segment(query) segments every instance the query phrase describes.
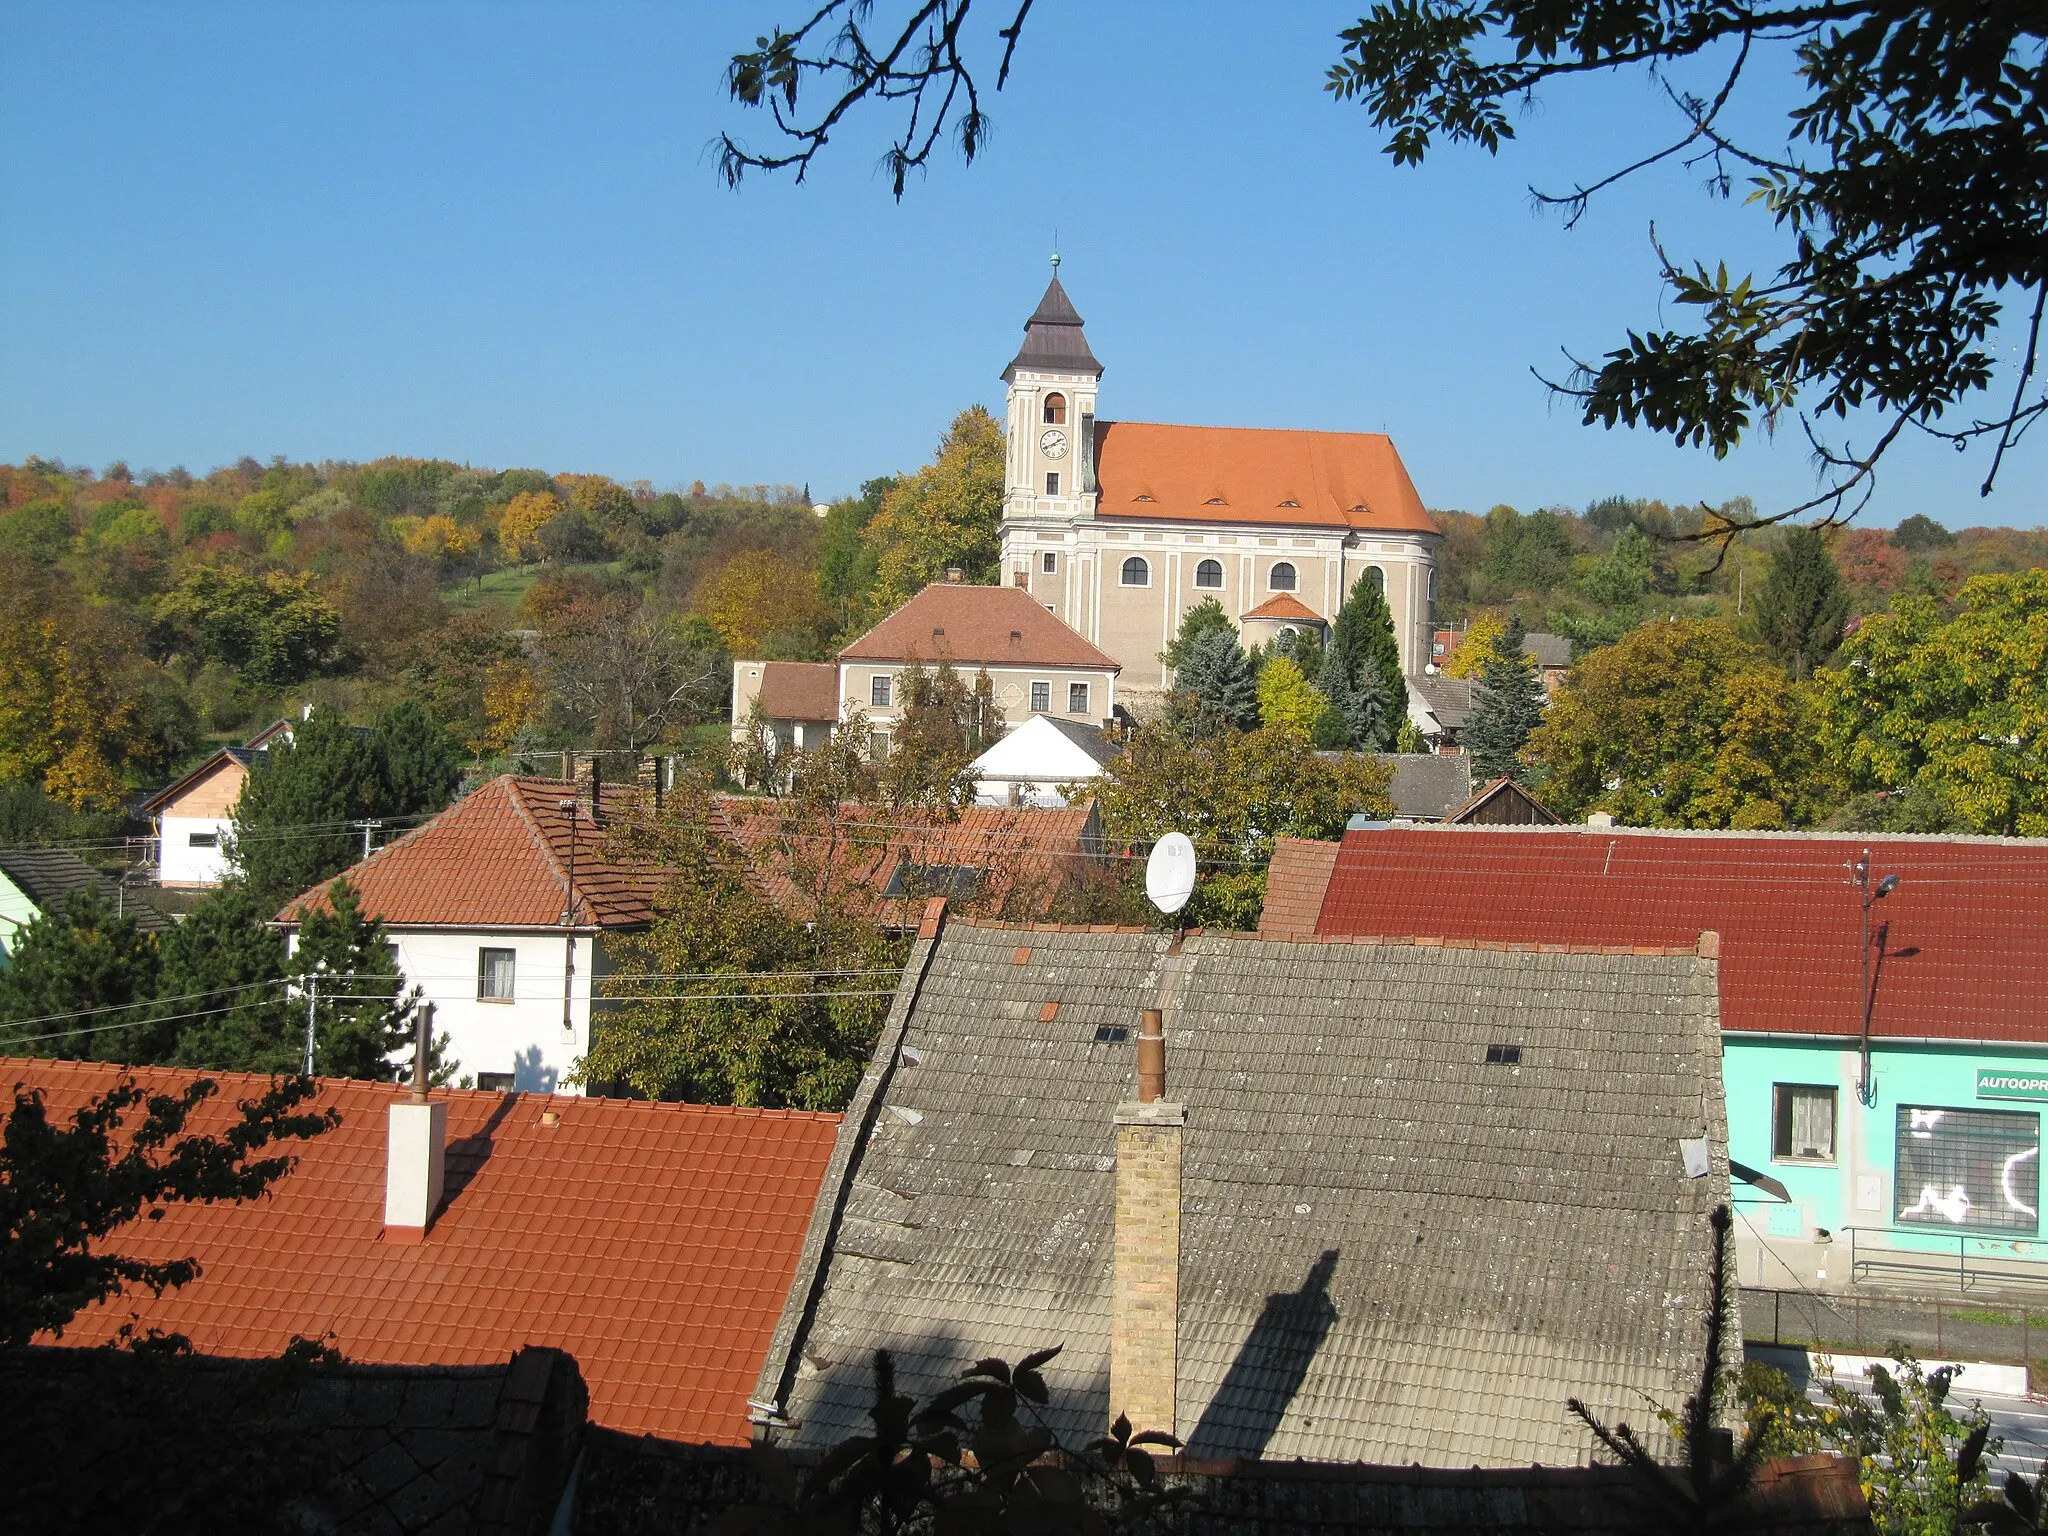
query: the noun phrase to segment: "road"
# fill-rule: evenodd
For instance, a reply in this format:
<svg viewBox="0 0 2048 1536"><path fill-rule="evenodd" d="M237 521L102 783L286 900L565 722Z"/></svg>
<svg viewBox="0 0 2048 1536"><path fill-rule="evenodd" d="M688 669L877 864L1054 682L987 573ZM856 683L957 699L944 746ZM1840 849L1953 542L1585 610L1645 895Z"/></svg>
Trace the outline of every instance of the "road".
<svg viewBox="0 0 2048 1536"><path fill-rule="evenodd" d="M1951 1403L1960 1409L1979 1405L1991 1419L1994 1437L2003 1437L2004 1447L1994 1461L1996 1480L2001 1481L2006 1471L2018 1471L2030 1478L2039 1474L2048 1455L2048 1404L2031 1398L1972 1392L1967 1385L1967 1371L1951 1392ZM1810 1381L1807 1394L1816 1402L1825 1400L1820 1383Z"/></svg>

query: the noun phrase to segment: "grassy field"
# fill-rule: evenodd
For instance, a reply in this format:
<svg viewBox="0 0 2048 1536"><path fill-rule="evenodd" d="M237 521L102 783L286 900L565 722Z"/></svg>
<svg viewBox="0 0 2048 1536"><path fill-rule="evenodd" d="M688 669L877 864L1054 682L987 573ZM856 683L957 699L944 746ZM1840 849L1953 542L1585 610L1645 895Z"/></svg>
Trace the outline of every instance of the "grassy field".
<svg viewBox="0 0 2048 1536"><path fill-rule="evenodd" d="M504 604L516 608L549 567L535 564L503 568L490 572L477 581L463 583L445 592L450 609L468 611L491 604ZM566 573L603 574L616 573L624 569L621 561L586 564L574 564L562 568Z"/></svg>

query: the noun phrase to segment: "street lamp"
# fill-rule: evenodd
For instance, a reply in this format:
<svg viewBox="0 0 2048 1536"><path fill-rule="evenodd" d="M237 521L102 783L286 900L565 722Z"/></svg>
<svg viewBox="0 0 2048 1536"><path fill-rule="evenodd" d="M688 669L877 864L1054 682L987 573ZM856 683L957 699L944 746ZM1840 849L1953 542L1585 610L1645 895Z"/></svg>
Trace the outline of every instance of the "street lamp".
<svg viewBox="0 0 2048 1536"><path fill-rule="evenodd" d="M1901 884L1898 874L1885 875L1872 885L1870 852L1866 848L1850 867L1852 883L1858 888L1861 900L1861 946L1860 950L1862 998L1859 1099L1867 1108L1873 1104L1875 1097L1871 1058L1871 1028L1874 1003L1870 965L1870 915L1873 905L1893 892Z"/></svg>

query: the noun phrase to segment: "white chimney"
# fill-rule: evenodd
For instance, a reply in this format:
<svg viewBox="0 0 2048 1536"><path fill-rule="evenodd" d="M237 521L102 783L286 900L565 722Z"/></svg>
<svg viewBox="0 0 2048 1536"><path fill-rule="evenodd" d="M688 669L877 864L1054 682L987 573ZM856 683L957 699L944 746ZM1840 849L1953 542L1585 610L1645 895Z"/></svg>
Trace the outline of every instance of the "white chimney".
<svg viewBox="0 0 2048 1536"><path fill-rule="evenodd" d="M397 1243L421 1243L441 1202L445 1181L447 1101L428 1099L428 1064L431 1045L434 1004L422 1007L411 1091L407 1099L392 1103L389 1110L384 1240Z"/></svg>
<svg viewBox="0 0 2048 1536"><path fill-rule="evenodd" d="M1586 822L1587 827L1595 829L1605 829L1612 828L1614 824L1614 819L1611 813L1603 812L1593 812L1588 815Z"/></svg>

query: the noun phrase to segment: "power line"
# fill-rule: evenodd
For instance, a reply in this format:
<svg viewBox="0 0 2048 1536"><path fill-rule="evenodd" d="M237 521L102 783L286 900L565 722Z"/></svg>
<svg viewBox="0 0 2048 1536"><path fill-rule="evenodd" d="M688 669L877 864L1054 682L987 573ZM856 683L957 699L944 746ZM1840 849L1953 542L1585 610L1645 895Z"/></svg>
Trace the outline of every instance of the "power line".
<svg viewBox="0 0 2048 1536"><path fill-rule="evenodd" d="M152 1007L199 998L221 996L284 983L290 978L279 977L185 994L143 1000L127 1004L107 1005L64 1013L57 1013L23 1019L0 1021L0 1028L34 1025L66 1019L90 1017L105 1013Z"/></svg>

